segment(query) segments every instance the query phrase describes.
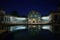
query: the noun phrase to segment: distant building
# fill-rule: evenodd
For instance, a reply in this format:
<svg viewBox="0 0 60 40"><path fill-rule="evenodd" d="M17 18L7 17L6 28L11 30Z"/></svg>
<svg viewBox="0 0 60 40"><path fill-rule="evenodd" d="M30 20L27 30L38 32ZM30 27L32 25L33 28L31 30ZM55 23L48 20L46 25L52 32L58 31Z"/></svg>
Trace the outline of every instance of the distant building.
<svg viewBox="0 0 60 40"><path fill-rule="evenodd" d="M56 33L60 33L60 6L59 4L57 10L53 11L52 14L52 20L54 31Z"/></svg>
<svg viewBox="0 0 60 40"><path fill-rule="evenodd" d="M28 24L31 24L29 25L28 25L28 29L32 29L36 30L41 28L40 25L38 25L36 24L41 24L41 16L39 12L32 10L33 11L29 12L28 17ZM33 25L32 26L32 24L33 24Z"/></svg>
<svg viewBox="0 0 60 40"><path fill-rule="evenodd" d="M4 15L2 23L3 25L0 25L1 26L3 27L1 29L8 30L9 31L19 30L19 29L28 29L32 31L39 31L43 29L46 29L54 32L59 32L60 31L60 6L58 7L57 10L53 10L49 12L50 14L48 16L41 16L40 12L37 12L37 11L33 10L29 12L29 13L27 17L17 17L18 16ZM3 10L2 13L4 13L5 14L5 12ZM0 12L1 12L1 11Z"/></svg>
<svg viewBox="0 0 60 40"><path fill-rule="evenodd" d="M42 24L46 24L50 23L51 19L52 21L51 16L51 15L46 16L42 17L41 16L40 12L38 12L34 10L30 11L27 17L18 17L9 15L5 15L4 18L3 22L1 23L3 23L7 26L4 28L2 28L10 31L11 30L12 31L16 29L17 30L19 30L19 28L25 29L24 28L28 29L32 31L33 30L37 31L38 29L40 31L42 29L47 29L52 30L51 27L51 25L49 24L50 25L45 25L45 26ZM9 26L11 27L8 27ZM46 28L46 26L47 26L47 27Z"/></svg>

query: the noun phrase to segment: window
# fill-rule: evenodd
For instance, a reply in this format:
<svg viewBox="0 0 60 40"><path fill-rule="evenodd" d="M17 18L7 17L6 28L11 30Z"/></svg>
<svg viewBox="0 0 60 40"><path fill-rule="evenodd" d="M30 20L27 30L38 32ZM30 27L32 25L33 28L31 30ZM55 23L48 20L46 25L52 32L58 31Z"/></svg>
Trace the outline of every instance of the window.
<svg viewBox="0 0 60 40"><path fill-rule="evenodd" d="M35 23L35 21L32 22Z"/></svg>

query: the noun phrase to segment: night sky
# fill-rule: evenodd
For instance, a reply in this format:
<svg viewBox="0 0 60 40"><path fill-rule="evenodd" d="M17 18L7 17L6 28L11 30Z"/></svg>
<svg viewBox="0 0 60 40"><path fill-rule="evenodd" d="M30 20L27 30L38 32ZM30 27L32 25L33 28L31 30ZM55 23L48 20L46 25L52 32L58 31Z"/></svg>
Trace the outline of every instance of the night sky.
<svg viewBox="0 0 60 40"><path fill-rule="evenodd" d="M58 7L55 5L59 5L58 4L60 1L60 0L0 0L0 8L4 8L7 13L9 13L14 10L17 10L20 16L27 16L29 11L34 10L39 11L42 16L47 15L48 15L50 10L54 10Z"/></svg>

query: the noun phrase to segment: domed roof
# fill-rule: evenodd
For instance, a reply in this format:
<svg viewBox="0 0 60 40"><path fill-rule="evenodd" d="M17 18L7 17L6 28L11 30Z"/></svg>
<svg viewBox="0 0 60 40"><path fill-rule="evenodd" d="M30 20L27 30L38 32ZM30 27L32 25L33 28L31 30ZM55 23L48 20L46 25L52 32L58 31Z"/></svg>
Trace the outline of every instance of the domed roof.
<svg viewBox="0 0 60 40"><path fill-rule="evenodd" d="M34 10L33 10L29 12L28 17L40 17L40 13Z"/></svg>

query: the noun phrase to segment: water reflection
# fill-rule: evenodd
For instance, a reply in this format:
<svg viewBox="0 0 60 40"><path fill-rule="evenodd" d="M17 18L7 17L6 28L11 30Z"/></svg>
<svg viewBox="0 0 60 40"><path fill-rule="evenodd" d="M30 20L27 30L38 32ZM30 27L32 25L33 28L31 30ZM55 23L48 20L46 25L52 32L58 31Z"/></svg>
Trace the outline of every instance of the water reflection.
<svg viewBox="0 0 60 40"><path fill-rule="evenodd" d="M26 26L11 26L10 29L10 31L21 30L26 29Z"/></svg>
<svg viewBox="0 0 60 40"><path fill-rule="evenodd" d="M52 26L50 25L44 25L43 24L42 29L46 29L50 31L52 31Z"/></svg>
<svg viewBox="0 0 60 40"><path fill-rule="evenodd" d="M25 25L20 25L16 26L12 26L10 27L10 31L19 30L27 29L27 26ZM44 25L40 26L40 28L50 30L51 31L52 30L52 26L50 25ZM38 29L36 28L35 28L36 30ZM34 29L34 28L33 27L33 29Z"/></svg>

